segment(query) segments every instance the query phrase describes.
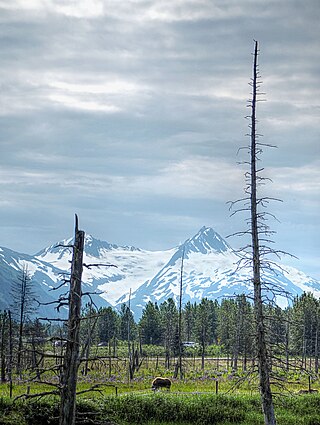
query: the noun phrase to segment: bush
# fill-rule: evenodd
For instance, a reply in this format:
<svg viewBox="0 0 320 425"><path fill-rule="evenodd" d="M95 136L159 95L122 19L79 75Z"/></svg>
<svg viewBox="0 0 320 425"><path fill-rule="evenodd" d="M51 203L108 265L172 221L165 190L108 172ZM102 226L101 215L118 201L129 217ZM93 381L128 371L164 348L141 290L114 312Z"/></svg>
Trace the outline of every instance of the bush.
<svg viewBox="0 0 320 425"><path fill-rule="evenodd" d="M142 424L151 420L172 423L188 421L197 424L218 424L227 421L235 423L241 423L245 417L245 410L241 401L237 401L235 397L229 398L211 395L198 395L182 396L166 394L152 394L154 395L144 396L131 395L111 398L106 403L106 412L111 416L115 415L115 420L125 421L134 424ZM228 404L225 400L229 400Z"/></svg>

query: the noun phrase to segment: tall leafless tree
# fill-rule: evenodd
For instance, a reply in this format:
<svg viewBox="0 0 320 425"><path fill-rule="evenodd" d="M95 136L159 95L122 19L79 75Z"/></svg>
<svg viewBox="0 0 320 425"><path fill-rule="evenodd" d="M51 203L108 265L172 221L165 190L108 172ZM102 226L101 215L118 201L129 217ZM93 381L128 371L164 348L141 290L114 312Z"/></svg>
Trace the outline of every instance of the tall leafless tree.
<svg viewBox="0 0 320 425"><path fill-rule="evenodd" d="M17 351L16 372L21 375L21 365L23 350L23 339L25 323L29 319L31 314L35 312L34 299L34 294L32 285L32 281L29 274L27 266L23 267L20 277L15 281L14 281L11 289L12 303L11 307L15 318L18 324L18 338Z"/></svg>
<svg viewBox="0 0 320 425"><path fill-rule="evenodd" d="M76 391L78 370L80 362L79 356L80 334L81 310L81 299L82 293L81 284L83 265L84 231L79 230L78 225L78 219L76 215L75 232L71 270L69 301L68 329L67 342L61 379L61 396L60 419L60 425L75 425L76 403Z"/></svg>
<svg viewBox="0 0 320 425"><path fill-rule="evenodd" d="M260 134L257 131L257 120L256 116L258 99L259 94L264 94L259 91L261 83L258 64L258 58L259 52L258 43L256 40L254 44L253 63L253 74L250 84L252 88L252 96L247 106L251 109L251 113L248 117L250 121L250 144L246 147L250 156L250 160L245 162L249 167L250 170L245 174L247 185L245 190L246 196L243 198L231 203L231 209L235 204L242 203L243 207L239 207L234 211L232 215L242 211L249 212L249 218L247 219L248 229L242 232L237 232L236 235L245 236L250 236L251 241L247 244L239 262L239 267L244 267L250 265L252 268L252 277L254 296L254 308L257 358L258 362L259 383L264 419L266 425L275 425L276 421L270 384L271 360L267 347L266 336L267 332L263 310L263 300L262 289L266 289L272 292L277 288L266 285L262 278L262 272L264 268L271 269L275 264L271 260L265 259L269 254L279 256L282 251L276 251L269 246L273 241L270 239L273 232L267 224L268 217L275 217L264 209L270 201L276 199L264 196L264 197L258 195L258 186L263 185L267 179L261 175L263 168L258 166L260 159L260 155L263 151L264 147L273 147L271 144L262 143L259 139Z"/></svg>
<svg viewBox="0 0 320 425"><path fill-rule="evenodd" d="M183 352L182 341L182 304L183 282L183 269L185 252L185 248L184 246L182 253L181 261L180 278L180 283L179 288L180 286L179 295L179 299L178 320L178 357L176 365L174 374L174 378L177 378L179 370L180 372L180 379L183 379L184 373L183 374L182 359Z"/></svg>
<svg viewBox="0 0 320 425"><path fill-rule="evenodd" d="M0 321L1 337L0 342L1 340L0 347L0 361L1 365L0 368L1 370L0 375L0 379L3 384L6 380L6 354L7 350L8 330L8 314L5 310L3 313L0 313Z"/></svg>
<svg viewBox="0 0 320 425"><path fill-rule="evenodd" d="M131 344L131 336L130 321L131 303L131 287L130 289L128 303L127 311L128 313L127 330L127 334L128 354L128 374L129 382L133 379L134 375L133 368L133 362Z"/></svg>
<svg viewBox="0 0 320 425"><path fill-rule="evenodd" d="M261 201L257 195L257 182L259 179L257 163L257 158L260 148L257 144L256 119L257 92L258 88L258 41L255 42L252 86L251 117L251 227L252 249L253 282L254 290L254 307L256 326L257 350L260 386L263 411L266 425L272 425L276 424L270 384L269 367L269 362L266 344L266 331L264 322L261 277L261 266L260 243L259 216L261 219L261 214L258 209L258 206ZM264 228L264 232L269 231Z"/></svg>

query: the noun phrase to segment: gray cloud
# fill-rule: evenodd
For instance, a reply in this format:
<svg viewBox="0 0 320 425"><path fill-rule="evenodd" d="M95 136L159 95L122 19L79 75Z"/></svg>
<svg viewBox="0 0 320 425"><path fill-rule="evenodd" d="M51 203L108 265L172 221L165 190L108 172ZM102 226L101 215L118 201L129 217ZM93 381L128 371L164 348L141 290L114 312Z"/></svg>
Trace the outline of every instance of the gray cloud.
<svg viewBox="0 0 320 425"><path fill-rule="evenodd" d="M81 0L66 2L58 0L0 1L0 52L2 58L0 112L1 131L0 190L2 245L30 252L71 233L74 212L78 212L87 231L113 242L132 244L148 248L166 248L188 237L204 224L211 225L224 236L244 226L241 218L228 219L227 201L243 195L243 169L235 164L244 158L236 153L239 147L247 144L246 101L250 94L251 57L252 39L258 39L261 47L260 66L267 101L258 105L259 127L265 142L278 145L278 149L266 150L262 162L274 182L267 190L283 198L284 203L273 207L283 224L275 224L278 234L277 244L301 257L301 264L295 264L307 272L320 277L320 272L315 260L319 234L317 219L319 208L319 84L319 28L320 9L318 1L221 1L197 0L179 1L129 0L125 2L98 0Z"/></svg>

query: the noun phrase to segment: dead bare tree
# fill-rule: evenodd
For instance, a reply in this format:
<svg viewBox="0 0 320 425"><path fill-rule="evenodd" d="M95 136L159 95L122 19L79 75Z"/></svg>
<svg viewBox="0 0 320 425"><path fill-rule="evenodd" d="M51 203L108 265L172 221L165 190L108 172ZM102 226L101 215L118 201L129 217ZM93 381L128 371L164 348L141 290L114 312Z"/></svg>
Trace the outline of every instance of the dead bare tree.
<svg viewBox="0 0 320 425"><path fill-rule="evenodd" d="M63 365L61 381L61 390L60 425L75 425L76 403L76 389L79 364L80 364L79 356L81 311L81 297L82 295L81 284L83 265L84 231L78 229L78 218L76 215L75 232L71 270L69 301L68 331L66 348Z"/></svg>
<svg viewBox="0 0 320 425"><path fill-rule="evenodd" d="M12 311L8 310L9 334L9 354L7 370L8 370L8 374L10 398L12 397L13 386L12 377L12 372L13 352L13 338L12 321L11 312Z"/></svg>
<svg viewBox="0 0 320 425"><path fill-rule="evenodd" d="M127 319L127 335L128 355L128 378L129 382L133 379L134 375L134 371L133 352L134 350L131 349L131 325L130 321L131 303L131 287L130 289L128 301L127 312L128 321Z"/></svg>
<svg viewBox="0 0 320 425"><path fill-rule="evenodd" d="M256 326L257 350L260 386L263 411L266 425L272 425L276 424L270 384L269 362L266 344L266 331L264 322L262 294L261 273L260 238L260 232L261 226L259 223L259 216L261 219L261 214L258 210L258 205L261 200L257 196L257 181L259 180L257 162L257 157L260 147L257 146L256 125L256 111L258 83L258 41L255 42L252 86L251 117L251 227L252 249L253 282L254 288L254 307ZM263 232L268 234L269 230L264 227Z"/></svg>
<svg viewBox="0 0 320 425"><path fill-rule="evenodd" d="M81 362L85 360L85 367L88 368L88 362L100 359L100 357L89 358L89 350L91 335L97 319L101 315L93 313L94 304L90 292L82 292L81 282L83 267L117 267L110 264L83 264L83 257L85 232L78 229L78 218L76 214L75 219L75 228L74 243L70 245L58 245L72 250L71 273L63 277L63 282L54 289L58 289L69 282L69 291L58 296L58 300L39 304L46 305L56 304L57 311L64 306L68 308L68 319L41 317L39 321L57 322L66 325L66 333L50 339L60 347L60 353L48 353L43 350L33 350L35 362L34 366L35 376L30 378L31 381L49 386L54 389L34 394L25 393L15 398L37 398L52 395L60 395L60 406L59 425L76 425L76 395L92 391L102 391L99 389L107 384L98 383L85 390L77 392L78 371ZM94 323L90 326L89 335L80 354L80 332L81 322L88 320L90 325L92 318ZM83 296L87 296L91 299L89 317L81 317L81 301ZM10 384L10 397L12 394L12 380L11 376L12 352L12 342L10 342L9 349L8 375ZM12 335L10 312L9 313L9 335ZM56 380L47 379L53 374ZM49 360L49 366L45 364L45 359ZM51 364L54 359L56 364Z"/></svg>
<svg viewBox="0 0 320 425"><path fill-rule="evenodd" d="M0 354L1 370L0 375L0 379L2 383L6 382L6 356L7 346L6 342L8 339L8 328L7 323L8 325L8 318L6 310L2 313L0 313L0 323L1 335Z"/></svg>
<svg viewBox="0 0 320 425"><path fill-rule="evenodd" d="M266 425L276 425L276 420L275 416L270 382L271 360L267 349L266 336L267 333L263 309L263 298L262 291L263 287L262 270L265 268L271 269L274 264L273 261L265 260L265 256L269 254L274 254L279 257L280 252L270 248L270 243L274 242L270 238L273 233L267 223L268 216L274 217L272 214L264 210L271 200L277 200L273 198L258 196L258 186L263 185L267 179L261 175L263 168L258 168L258 161L260 161L260 155L263 151L264 147L272 147L272 145L266 144L259 141L259 135L257 132L257 122L256 113L258 98L258 94L264 94L259 91L261 83L258 66L258 56L259 54L258 43L256 40L254 44L253 65L253 75L250 84L252 88L252 96L247 107L251 109L249 129L250 127L250 145L245 148L248 152L250 156L250 160L245 162L251 170L245 173L247 185L245 190L246 196L242 199L232 202L230 208L233 208L237 203L242 203L242 207L237 206L232 215L239 212L249 212L249 217L247 221L248 229L242 232L235 233L235 235L242 236L248 236L252 239L241 252L238 267L252 267L252 277L254 296L254 305L256 345L258 365L259 383L264 420Z"/></svg>
<svg viewBox="0 0 320 425"><path fill-rule="evenodd" d="M22 371L22 364L24 350L23 349L23 338L25 329L25 325L30 315L35 312L34 301L35 296L33 290L33 284L29 274L27 266L24 266L18 279L13 282L11 289L12 303L11 307L17 321L18 325L18 334L17 338L18 342L17 347L16 371L21 377Z"/></svg>
<svg viewBox="0 0 320 425"><path fill-rule="evenodd" d="M180 278L179 304L178 315L178 357L176 365L174 374L174 378L177 378L178 374L179 370L180 372L180 379L183 379L183 375L182 358L182 348L183 350L182 343L182 303L183 281L183 269L185 252L185 248L184 246L182 253L181 261Z"/></svg>
<svg viewBox="0 0 320 425"><path fill-rule="evenodd" d="M90 353L94 332L99 318L99 314L96 314L92 301L87 305L87 314L82 319L82 325L85 323L84 329L83 330L86 336L80 357L84 361L84 365L81 372L85 377L88 373L89 369L89 363Z"/></svg>

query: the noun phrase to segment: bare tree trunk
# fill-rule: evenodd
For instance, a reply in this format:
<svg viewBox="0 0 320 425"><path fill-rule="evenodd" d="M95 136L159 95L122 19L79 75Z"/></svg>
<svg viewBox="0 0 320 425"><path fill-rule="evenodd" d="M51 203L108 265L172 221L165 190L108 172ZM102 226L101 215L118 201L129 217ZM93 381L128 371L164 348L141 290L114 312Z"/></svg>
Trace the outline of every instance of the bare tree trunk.
<svg viewBox="0 0 320 425"><path fill-rule="evenodd" d="M128 304L128 313L127 318L128 316L127 329L127 333L128 353L128 377L129 383L130 383L134 376L133 364L133 360L131 348L131 339L130 320L131 298L131 288L130 288Z"/></svg>
<svg viewBox="0 0 320 425"><path fill-rule="evenodd" d="M95 317L92 324L92 314L93 310L92 306L92 302L90 303L89 312L89 318L87 319L89 322L87 329L87 336L81 356L81 358L85 359L84 368L83 366L82 372L84 376L87 376L89 370L89 362L90 354L92 343L92 336L94 333L95 328L99 317Z"/></svg>
<svg viewBox="0 0 320 425"><path fill-rule="evenodd" d="M79 365L79 339L81 308L81 283L83 264L84 232L78 229L78 219L76 215L75 236L71 272L69 303L68 332L67 343L61 379L61 392L60 425L75 425L76 405L76 393L77 377Z"/></svg>
<svg viewBox="0 0 320 425"><path fill-rule="evenodd" d="M23 322L22 318L20 318L19 329L18 348L17 356L17 360L16 371L19 375L21 377L22 370L21 369L21 365L22 347L23 343L22 339L23 333ZM22 315L24 313L21 313L21 317Z"/></svg>
<svg viewBox="0 0 320 425"><path fill-rule="evenodd" d="M183 278L183 267L185 251L184 247L182 254L181 266L180 275L180 284L179 305L179 309L178 330L178 345L179 343L178 359L177 364L175 369L174 378L177 378L179 370L180 372L180 377L181 381L183 379L182 360L182 300Z"/></svg>
<svg viewBox="0 0 320 425"><path fill-rule="evenodd" d="M289 369L289 320L286 325L285 338L285 345L286 363L286 370L288 373Z"/></svg>
<svg viewBox="0 0 320 425"><path fill-rule="evenodd" d="M318 341L318 327L316 328L315 341L315 373L318 374L319 368L319 355L318 350L319 352Z"/></svg>
<svg viewBox="0 0 320 425"><path fill-rule="evenodd" d="M306 369L306 337L306 325L304 324L303 332L302 349L302 358L301 363L302 361L302 367Z"/></svg>
<svg viewBox="0 0 320 425"><path fill-rule="evenodd" d="M20 306L19 315L19 324L18 345L17 360L16 371L19 375L21 377L22 370L21 363L23 343L24 322L25 318L26 296L26 289L27 285L28 273L27 269L23 269L21 280Z"/></svg>
<svg viewBox="0 0 320 425"><path fill-rule="evenodd" d="M245 344L244 350L243 365L243 371L246 371L247 369L247 347Z"/></svg>
<svg viewBox="0 0 320 425"><path fill-rule="evenodd" d="M32 353L31 351L32 360L31 358L32 364L32 370L34 370L36 374L37 379L39 380L41 379L41 375L38 362L37 355L37 348L35 340L35 336L36 335L32 334L32 338L31 342L32 346Z"/></svg>
<svg viewBox="0 0 320 425"><path fill-rule="evenodd" d="M275 425L276 421L275 417L270 384L268 357L266 342L266 330L264 321L260 269L260 263L261 259L260 254L259 239L258 216L257 183L257 167L256 163L257 159L256 134L256 116L258 65L257 61L258 57L258 42L255 43L252 89L253 87L251 109L252 109L251 120L251 229L252 245L253 267L254 303L254 308L256 327L257 349L260 391L265 423L267 425Z"/></svg>
<svg viewBox="0 0 320 425"><path fill-rule="evenodd" d="M168 346L166 349L165 358L165 365L166 369L168 369L169 371L170 367L170 354Z"/></svg>
<svg viewBox="0 0 320 425"><path fill-rule="evenodd" d="M242 306L238 305L237 318L237 322L235 339L233 349L233 359L232 357L233 370L237 371L238 369L238 360L240 349L240 340L241 324L242 320L241 313L241 307Z"/></svg>
<svg viewBox="0 0 320 425"><path fill-rule="evenodd" d="M204 338L202 339L201 348L202 348L201 353L201 369L204 370L205 364L205 345Z"/></svg>
<svg viewBox="0 0 320 425"><path fill-rule="evenodd" d="M117 340L115 335L113 338L113 357L116 357L117 353Z"/></svg>
<svg viewBox="0 0 320 425"><path fill-rule="evenodd" d="M13 338L12 321L11 312L12 311L8 310L9 330L9 350L8 369L8 375L10 390L9 389L10 394L10 398L12 398L13 385L12 380L12 373L13 353Z"/></svg>
<svg viewBox="0 0 320 425"><path fill-rule="evenodd" d="M2 316L1 331L1 381L3 384L6 380L6 349L5 338L6 334L7 318L7 314L5 310Z"/></svg>

